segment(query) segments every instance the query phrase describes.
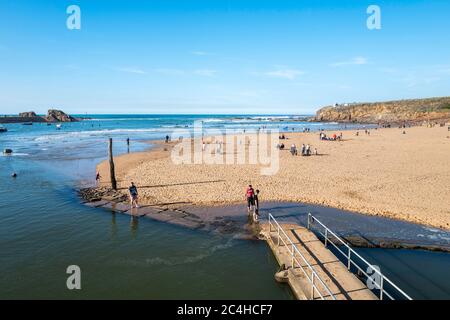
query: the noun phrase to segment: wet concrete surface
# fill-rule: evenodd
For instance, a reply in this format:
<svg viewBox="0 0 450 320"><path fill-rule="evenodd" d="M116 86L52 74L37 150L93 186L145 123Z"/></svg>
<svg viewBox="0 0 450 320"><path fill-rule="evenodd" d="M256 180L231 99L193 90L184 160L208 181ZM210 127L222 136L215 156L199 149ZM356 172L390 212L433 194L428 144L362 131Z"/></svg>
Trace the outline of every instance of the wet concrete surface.
<svg viewBox="0 0 450 320"><path fill-rule="evenodd" d="M365 247L424 249L450 252L450 232L439 229L383 217L366 215L327 207L287 202L267 202L262 204L260 212L260 223L265 223L270 212L279 222L288 223L295 223L303 226L307 226L307 218L309 212L336 233L354 246ZM251 223L248 217L246 206L242 204L212 207L205 207L190 205L184 205L179 207L169 206L144 206L130 210L129 203L116 203L102 200L94 202L86 203L86 205L101 208L112 211L147 218L188 228L231 235L235 237L256 239L260 229L258 224ZM311 229L316 232L323 231L318 224L314 224Z"/></svg>

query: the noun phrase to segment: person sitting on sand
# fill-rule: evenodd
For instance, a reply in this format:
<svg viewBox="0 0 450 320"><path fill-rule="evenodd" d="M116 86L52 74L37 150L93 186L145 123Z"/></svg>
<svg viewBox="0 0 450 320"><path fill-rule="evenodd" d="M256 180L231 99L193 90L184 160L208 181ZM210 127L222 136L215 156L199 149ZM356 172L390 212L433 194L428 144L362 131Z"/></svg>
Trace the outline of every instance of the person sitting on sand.
<svg viewBox="0 0 450 320"><path fill-rule="evenodd" d="M316 155L318 155L318 151L316 147L314 150L314 155L318 156Z"/></svg>
<svg viewBox="0 0 450 320"><path fill-rule="evenodd" d="M306 152L306 156L310 156L311 154L310 146L311 145L307 144L305 152Z"/></svg>
<svg viewBox="0 0 450 320"><path fill-rule="evenodd" d="M137 188L134 183L135 182L131 182L131 186L128 188L130 200L131 205L131 209L132 209L134 205L137 208L139 208L138 201L138 193Z"/></svg>
<svg viewBox="0 0 450 320"><path fill-rule="evenodd" d="M306 147L305 144L302 144L301 151L301 155L304 156L305 156L306 151Z"/></svg>
<svg viewBox="0 0 450 320"><path fill-rule="evenodd" d="M246 191L246 196L248 212L250 214L251 211L255 204L254 201L254 197L255 193L253 188L252 185L249 185Z"/></svg>

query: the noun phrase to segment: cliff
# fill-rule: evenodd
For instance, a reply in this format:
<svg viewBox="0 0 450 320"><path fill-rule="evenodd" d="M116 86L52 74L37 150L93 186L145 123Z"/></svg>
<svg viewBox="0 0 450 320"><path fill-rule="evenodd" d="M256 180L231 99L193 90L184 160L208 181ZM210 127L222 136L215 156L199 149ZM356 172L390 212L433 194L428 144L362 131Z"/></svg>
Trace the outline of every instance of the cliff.
<svg viewBox="0 0 450 320"><path fill-rule="evenodd" d="M318 121L372 123L395 122L414 122L450 119L450 97L445 97L441 98L418 99L371 103L359 103L348 105L341 105L333 107L325 107L317 111L315 120Z"/></svg>

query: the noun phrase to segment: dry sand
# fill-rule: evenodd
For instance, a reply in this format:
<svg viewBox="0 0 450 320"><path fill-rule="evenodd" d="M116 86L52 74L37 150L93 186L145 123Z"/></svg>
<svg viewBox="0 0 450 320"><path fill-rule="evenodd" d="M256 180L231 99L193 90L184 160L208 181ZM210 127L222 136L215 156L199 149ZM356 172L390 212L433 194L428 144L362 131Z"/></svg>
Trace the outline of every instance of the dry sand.
<svg viewBox="0 0 450 320"><path fill-rule="evenodd" d="M278 173L272 176L262 176L258 165L221 165L189 164L177 165L172 162L170 155L172 146L161 143L152 151L119 156L115 158L116 170L120 188L126 188L132 180L139 188L141 202L148 204L190 203L196 205L219 205L243 202L246 185L250 184L261 190L260 197L262 201L295 201L328 206L362 213L390 217L450 230L450 134L445 127L415 127L406 129L406 134L402 134L403 129L399 128L371 130L370 136L365 135L363 130L358 137L354 131L343 131L343 142L319 141L318 132L286 134L288 140L283 141L287 148L294 142L298 148L303 143L311 145L313 149L317 148L320 155L307 157L293 156L286 150L280 152L280 167ZM108 184L109 178L107 161L99 165L103 184Z"/></svg>

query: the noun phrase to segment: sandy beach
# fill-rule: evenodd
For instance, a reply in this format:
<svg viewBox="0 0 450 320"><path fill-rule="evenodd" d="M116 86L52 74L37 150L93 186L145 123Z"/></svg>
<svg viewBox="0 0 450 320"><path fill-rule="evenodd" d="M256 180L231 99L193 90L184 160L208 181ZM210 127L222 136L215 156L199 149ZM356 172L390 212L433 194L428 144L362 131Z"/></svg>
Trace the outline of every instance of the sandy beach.
<svg viewBox="0 0 450 320"><path fill-rule="evenodd" d="M175 143L166 144L158 141L152 151L115 156L116 173L119 185L125 192L131 180L139 187L140 203L158 205L176 204L211 205L232 204L245 201L244 190L249 183L261 190L260 201L295 201L328 206L373 215L384 216L450 230L450 133L446 127L414 127L403 130L399 128L371 130L367 136L362 129L357 137L355 131L343 131L343 141L320 141L318 132L285 134L288 139L282 141L286 146L286 150L280 151L278 174L266 176L260 174L260 165L250 164L174 164L171 158L171 151ZM319 154L308 157L292 156L288 148L294 143L299 147L303 144L311 144L312 149L317 148ZM103 185L109 185L109 169L107 161L98 165ZM207 139L208 143L214 144L214 139ZM325 132L329 135L340 132Z"/></svg>

